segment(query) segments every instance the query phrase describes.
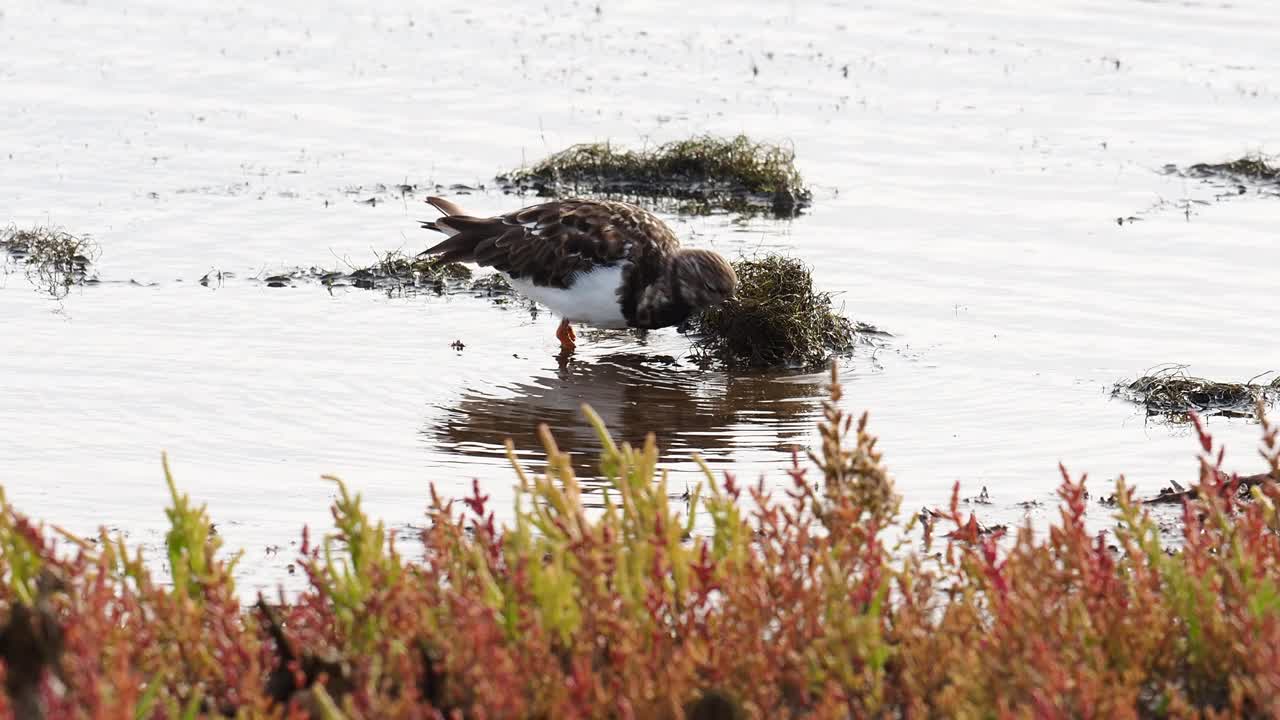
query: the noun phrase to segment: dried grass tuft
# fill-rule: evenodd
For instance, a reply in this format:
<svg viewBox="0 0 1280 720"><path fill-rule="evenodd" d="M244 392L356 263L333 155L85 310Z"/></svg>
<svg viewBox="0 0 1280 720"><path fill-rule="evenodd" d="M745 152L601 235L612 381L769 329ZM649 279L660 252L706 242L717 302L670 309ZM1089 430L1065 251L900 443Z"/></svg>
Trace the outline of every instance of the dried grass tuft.
<svg viewBox="0 0 1280 720"><path fill-rule="evenodd" d="M1170 365L1151 370L1147 374L1130 381L1115 383L1112 394L1143 406L1148 417L1158 417L1173 422L1188 422L1192 413L1207 416L1254 417L1259 403L1268 403L1280 396L1280 375L1265 385L1254 381L1271 373L1266 373L1244 382L1224 382L1188 375L1185 365Z"/></svg>

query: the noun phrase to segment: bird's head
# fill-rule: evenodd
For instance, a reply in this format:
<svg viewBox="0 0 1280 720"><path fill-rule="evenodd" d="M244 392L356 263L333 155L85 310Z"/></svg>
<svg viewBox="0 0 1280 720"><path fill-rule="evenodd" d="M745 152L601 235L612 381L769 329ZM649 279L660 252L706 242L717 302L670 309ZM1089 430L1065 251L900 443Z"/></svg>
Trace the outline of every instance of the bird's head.
<svg viewBox="0 0 1280 720"><path fill-rule="evenodd" d="M686 249L678 252L672 260L673 281L678 284L680 295L687 304L695 310L718 305L732 296L736 290L737 280L736 275L730 263L717 253L711 251L698 249Z"/></svg>

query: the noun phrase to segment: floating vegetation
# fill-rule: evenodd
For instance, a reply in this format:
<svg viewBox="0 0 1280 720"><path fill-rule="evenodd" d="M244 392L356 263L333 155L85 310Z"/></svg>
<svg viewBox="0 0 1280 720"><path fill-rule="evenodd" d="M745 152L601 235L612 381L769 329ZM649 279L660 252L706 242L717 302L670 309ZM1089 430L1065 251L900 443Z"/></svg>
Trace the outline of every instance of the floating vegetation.
<svg viewBox="0 0 1280 720"><path fill-rule="evenodd" d="M352 185L341 188L342 193L353 198L356 203L375 207L389 202L406 200L421 193L436 194L465 195L486 190L485 184L469 185L461 183L452 183L447 185L439 183L410 183L406 181L398 183L375 183L368 185Z"/></svg>
<svg viewBox="0 0 1280 720"><path fill-rule="evenodd" d="M944 537L956 540L963 540L974 539L985 536L1000 536L1007 532L1008 526L1004 524L998 524L988 525L979 521L975 514L971 512L966 521L952 522L956 526L954 530L944 533ZM923 507L917 515L923 530L926 534L933 532L936 523L949 521L953 520L953 516L941 510Z"/></svg>
<svg viewBox="0 0 1280 720"><path fill-rule="evenodd" d="M492 297L497 296L505 296L514 294L514 289L504 275L495 272L475 279L470 284L470 289L483 295Z"/></svg>
<svg viewBox="0 0 1280 720"><path fill-rule="evenodd" d="M1112 394L1143 406L1148 417L1157 417L1172 422L1186 422L1191 412L1206 416L1216 415L1229 417L1250 418L1256 417L1259 403L1269 403L1280 396L1280 375L1265 385L1254 381L1271 373L1265 373L1242 383L1214 381L1189 375L1184 365L1171 365L1158 368L1132 381L1115 383Z"/></svg>
<svg viewBox="0 0 1280 720"><path fill-rule="evenodd" d="M269 273L262 273L250 279L272 288L294 287L299 283L317 283L330 288L356 287L360 289L377 290L396 295L406 295L426 291L437 295L465 293L487 298L500 305L508 304L515 291L503 275L494 272L474 279L471 270L465 264L442 262L436 258L409 256L398 250L394 250L376 256L376 262L366 266L354 266L348 262L349 270L337 270L319 267L295 268ZM233 273L214 270L200 278L199 284L221 286L225 278L236 277Z"/></svg>
<svg viewBox="0 0 1280 720"><path fill-rule="evenodd" d="M377 257L377 262L373 265L355 270L351 275L354 277L367 279L371 281L386 280L401 282L408 280L425 281L434 283L465 282L472 278L472 270L460 263L442 263L437 258L411 257L396 249Z"/></svg>
<svg viewBox="0 0 1280 720"><path fill-rule="evenodd" d="M1223 200L1247 194L1252 189L1256 194L1280 198L1280 165L1275 164L1275 159L1259 155L1249 155L1232 161L1221 163L1198 163L1185 168L1172 164L1164 166L1165 174L1175 174L1185 177L1198 179L1223 188L1214 200ZM1176 203L1189 217L1191 213L1190 203L1208 204L1204 201L1184 199ZM1169 205L1165 200L1160 205Z"/></svg>
<svg viewBox="0 0 1280 720"><path fill-rule="evenodd" d="M1217 164L1200 163L1190 166L1185 173L1194 177L1226 177L1236 180L1244 180L1261 183L1280 183L1280 167L1270 164L1269 159L1259 155L1251 155L1233 161Z"/></svg>
<svg viewBox="0 0 1280 720"><path fill-rule="evenodd" d="M532 166L496 178L509 190L553 197L589 195L638 200L673 199L678 201L676 209L695 215L721 211L748 213L767 212L780 217L792 217L811 203L812 193L804 186L791 149L779 145L756 142L742 135L727 139L707 135L665 144L651 150L633 151L618 149L608 143L578 144L548 157Z"/></svg>
<svg viewBox="0 0 1280 720"><path fill-rule="evenodd" d="M457 289L467 290L472 276L471 270L461 263L443 263L433 258L410 257L397 249L379 255L375 254L376 262L366 266L355 266L348 263L349 270L336 270L317 267L299 268L259 276L254 278L270 287L291 287L298 281L311 281L332 287L349 287L404 292L426 289L438 294ZM206 285L207 276L200 281Z"/></svg>
<svg viewBox="0 0 1280 720"><path fill-rule="evenodd" d="M887 334L869 325L852 322L833 310L830 294L814 290L810 268L799 259L776 255L769 255L758 258L742 258L732 264L739 280L736 295L719 306L704 310L687 321L688 329L703 336L698 346L699 352L735 367L815 366L824 363L832 354L851 351L859 334Z"/></svg>
<svg viewBox="0 0 1280 720"><path fill-rule="evenodd" d="M1135 496L1129 499L1134 503L1142 505L1180 505L1197 497L1198 491L1196 486L1186 487L1175 480L1169 480L1169 484L1159 489L1157 495L1146 497ZM1246 476L1233 475L1230 479L1234 483L1237 497L1245 502L1252 497L1252 489L1273 482L1272 473L1257 473ZM1100 504L1110 507L1117 507L1120 499L1113 493L1099 500Z"/></svg>
<svg viewBox="0 0 1280 720"><path fill-rule="evenodd" d="M28 279L40 289L58 298L64 297L73 286L94 281L89 274L89 268L99 255L98 246L87 236L77 236L55 227L38 226L30 229L19 229L13 226L0 230L0 248L14 261L24 266Z"/></svg>

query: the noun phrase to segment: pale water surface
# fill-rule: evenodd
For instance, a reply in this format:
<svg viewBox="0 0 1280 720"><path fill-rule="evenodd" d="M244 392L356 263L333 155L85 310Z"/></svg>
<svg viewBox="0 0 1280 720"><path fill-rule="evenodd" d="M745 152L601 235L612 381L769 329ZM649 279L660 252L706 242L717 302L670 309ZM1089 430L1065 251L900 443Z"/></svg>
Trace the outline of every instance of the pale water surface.
<svg viewBox="0 0 1280 720"><path fill-rule="evenodd" d="M783 250L805 258L851 314L897 336L842 363L848 408L869 411L908 508L945 503L954 481L992 494L988 519L1019 522L1021 500L1051 501L1060 460L1105 484L1122 471L1147 490L1192 473L1195 445L1184 429L1148 424L1132 406L1108 398L1111 383L1162 362L1188 363L1197 374L1238 381L1280 366L1275 332L1278 198L1252 189L1240 197L1160 169L1277 150L1280 7L1266 0L1230 2L853 3L684 2L547 4L353 2L179 3L140 0L99 4L10 0L0 13L0 223L57 224L101 243L100 283L56 300L38 293L12 265L0 279L0 481L19 508L81 533L106 524L153 548L165 527L159 453L167 449L180 484L209 507L229 545L246 548L242 584L250 590L284 580L301 524L325 527L333 487L318 476L336 472L364 494L369 509L400 529L420 525L429 482L460 496L475 477L507 516L513 479L500 446L506 435L536 464L535 423L549 420L566 448L591 446L576 405L589 401L628 440L658 431L677 493L694 473L692 453L782 486L792 444L811 444L824 375L734 377L693 367L685 338L672 331L591 338L570 365L556 362L553 317L468 296L400 295L308 285L270 289L247 278L288 267L371 262L374 251L422 249L423 190L404 197L377 184L490 184L493 175L576 142L606 139L634 147L711 131L792 143L816 197L811 211L792 221L668 218L689 243L733 254ZM1216 419L1210 427L1230 444L1231 467L1256 472L1257 425ZM522 199L481 191L459 199L476 214L513 209ZM197 283L212 268L236 274L220 285Z"/></svg>

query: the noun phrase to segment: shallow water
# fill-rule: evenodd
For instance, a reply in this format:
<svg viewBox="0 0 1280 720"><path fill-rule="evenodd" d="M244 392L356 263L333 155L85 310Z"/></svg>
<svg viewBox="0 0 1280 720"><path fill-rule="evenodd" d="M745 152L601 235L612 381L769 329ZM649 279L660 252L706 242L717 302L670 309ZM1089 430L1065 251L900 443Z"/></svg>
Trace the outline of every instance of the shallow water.
<svg viewBox="0 0 1280 720"><path fill-rule="evenodd" d="M635 146L709 132L791 142L816 195L812 210L794 221L668 218L688 243L732 254L783 250L804 257L855 318L889 329L896 337L841 363L848 409L869 411L908 508L945 503L954 482L990 489L992 521L1018 521L1020 500L1052 500L1058 460L1104 484L1121 472L1152 492L1166 479L1191 477L1195 444L1183 428L1149 424L1131 405L1109 399L1110 384L1164 362L1186 363L1198 375L1238 381L1280 366L1280 346L1274 340L1277 196L1237 195L1160 169L1276 149L1280 67L1272 3L1053 2L960 9L942 0L858 5L686 3L536 5L515 16L498 4L284 2L231 9L212 3L117 2L110 7L17 0L0 9L0 223L59 225L100 242L99 284L57 300L38 293L12 265L0 279L0 481L19 508L82 533L104 523L152 546L165 526L159 452L167 449L180 484L209 507L229 545L246 548L242 584L251 589L287 580L288 546L304 522L326 527L333 472L362 492L370 509L398 528L419 524L429 482L460 496L474 478L509 513L513 476L503 456L504 436L537 463L536 421L550 421L563 447L589 449L593 439L574 408L587 401L626 439L657 431L675 491L696 474L692 453L782 485L792 443L810 444L825 375L744 377L697 370L675 331L594 336L567 367L555 359L554 318L479 298L264 286L248 278L284 268L370 263L374 252L424 247L422 190L402 195L394 184L483 186L497 173L576 142L606 139ZM1257 425L1214 419L1210 428L1229 443L1229 467L1256 472ZM513 209L521 199L480 190L458 199L476 214ZM237 275L206 287L196 282L213 268Z"/></svg>

